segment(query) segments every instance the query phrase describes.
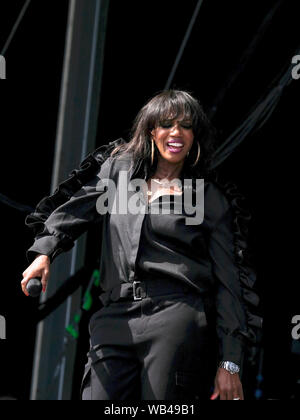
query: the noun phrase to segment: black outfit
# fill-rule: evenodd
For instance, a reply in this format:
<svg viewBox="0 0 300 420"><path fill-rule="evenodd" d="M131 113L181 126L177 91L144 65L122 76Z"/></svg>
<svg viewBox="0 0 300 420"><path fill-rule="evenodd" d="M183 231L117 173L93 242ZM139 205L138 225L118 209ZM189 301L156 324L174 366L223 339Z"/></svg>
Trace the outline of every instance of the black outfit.
<svg viewBox="0 0 300 420"><path fill-rule="evenodd" d="M106 178L114 179L118 192L121 188L118 177L120 171L126 171L127 183L136 178L148 179L147 167L131 167L132 161L130 156L114 159L104 154L101 148L84 161L79 171L74 171L70 179L61 185L53 196L45 199L38 205L36 212L27 218L27 224L35 229L36 237L35 243L28 251L29 262L38 253L48 255L51 261L62 252L71 248L75 240L96 221L103 220L102 251L100 273L103 292L100 298L104 305L90 320L91 349L83 383L83 399L123 399L130 398L153 399L176 399L189 396L208 397L209 374L207 361L213 353L214 336L211 331L216 331L218 340L218 360L227 360L242 365L245 344L253 335L249 325L252 314L248 311L245 298L247 294L253 302L252 286L254 281L242 265L241 254L243 242L239 234L235 234L236 212L219 186L212 182L204 181L204 221L199 225L186 225L185 208L181 214L175 214L174 209L183 197L165 195L148 204L140 193L140 206L149 212L136 214L107 213L101 216L97 210L97 199L106 192L102 184L99 189L99 180ZM134 301L132 295L134 281L142 281L138 285L143 300ZM166 205L170 206L171 214L162 214L161 209ZM137 191L129 191L128 200ZM154 207L160 214L151 213Z"/></svg>

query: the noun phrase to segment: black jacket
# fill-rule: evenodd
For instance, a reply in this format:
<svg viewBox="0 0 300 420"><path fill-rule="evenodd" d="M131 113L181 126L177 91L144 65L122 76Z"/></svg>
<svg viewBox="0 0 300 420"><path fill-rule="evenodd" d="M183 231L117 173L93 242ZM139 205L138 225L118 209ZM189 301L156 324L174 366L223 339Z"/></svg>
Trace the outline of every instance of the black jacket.
<svg viewBox="0 0 300 420"><path fill-rule="evenodd" d="M219 342L219 359L232 361L241 365L245 344L255 338L250 325L261 326L261 319L254 316L249 309L249 305L257 305L257 297L252 289L255 279L254 273L243 264L243 251L245 244L240 227L237 200L230 200L221 187L212 181L204 181L204 220L200 225L185 225L184 220L185 214L152 215L145 217L145 213L131 214L107 213L103 215L99 214L99 198L107 194L105 186L99 182L105 178L113 179L117 186L116 195L123 188L118 184L120 171L125 171L128 182L139 177L146 180L148 175L147 169L139 165L134 166L130 156L113 158L109 156L111 151L120 140L96 150L81 164L80 169L72 172L70 178L61 184L53 195L42 200L33 214L27 217L26 222L35 232L35 242L26 254L30 263L38 253L48 255L52 262L60 253L71 249L76 239L96 222L101 220L103 224L102 233L102 250L100 272L101 286L105 292L121 282L132 282L137 276L137 272L158 277L173 277L182 281L201 294L210 293L214 297L216 317L216 329ZM153 202L158 209L171 200L173 207L176 203L176 197L165 196ZM149 209L146 202L141 199L141 204ZM135 192L129 193L128 199Z"/></svg>

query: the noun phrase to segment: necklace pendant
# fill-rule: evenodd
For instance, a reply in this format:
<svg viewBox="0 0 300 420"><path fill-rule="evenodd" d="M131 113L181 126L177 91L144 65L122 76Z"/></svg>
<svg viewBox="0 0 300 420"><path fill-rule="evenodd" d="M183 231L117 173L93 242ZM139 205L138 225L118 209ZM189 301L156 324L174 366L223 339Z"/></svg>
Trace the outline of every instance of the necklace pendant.
<svg viewBox="0 0 300 420"><path fill-rule="evenodd" d="M163 183L157 179L153 178L152 179L153 181L161 185L163 185Z"/></svg>

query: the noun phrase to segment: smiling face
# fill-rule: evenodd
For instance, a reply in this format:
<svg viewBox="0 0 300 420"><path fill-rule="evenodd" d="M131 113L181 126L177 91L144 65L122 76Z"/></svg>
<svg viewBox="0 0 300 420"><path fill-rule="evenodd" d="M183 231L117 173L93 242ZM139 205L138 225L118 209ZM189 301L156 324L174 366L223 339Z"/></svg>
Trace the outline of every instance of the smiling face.
<svg viewBox="0 0 300 420"><path fill-rule="evenodd" d="M152 137L159 151L161 158L173 164L176 163L183 163L192 146L194 138L192 123L191 119L180 117L175 119L165 119L159 122L155 128L151 132Z"/></svg>

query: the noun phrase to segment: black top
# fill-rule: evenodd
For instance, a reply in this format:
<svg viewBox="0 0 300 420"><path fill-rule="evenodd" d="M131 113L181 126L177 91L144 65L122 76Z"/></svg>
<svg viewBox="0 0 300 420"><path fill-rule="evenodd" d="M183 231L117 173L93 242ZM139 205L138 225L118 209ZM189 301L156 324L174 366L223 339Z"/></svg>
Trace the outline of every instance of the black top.
<svg viewBox="0 0 300 420"><path fill-rule="evenodd" d="M139 243L136 261L136 274L142 278L148 276L161 278L165 277L177 279L184 282L200 293L215 291L217 315L217 331L221 341L220 350L222 360L229 360L241 364L243 338L241 333L247 334L246 314L242 302L242 293L239 278L239 270L235 260L233 226L233 212L220 190L213 183L205 182L204 209L204 221L199 225L185 225L185 219L186 215L184 211L180 214L175 214L174 210L185 198L175 195L164 195L156 199L149 205L150 209L144 218L141 229L138 235L134 237ZM162 214L163 209L171 208L170 214Z"/></svg>
<svg viewBox="0 0 300 420"><path fill-rule="evenodd" d="M97 220L103 220L102 251L100 271L101 285L105 292L121 282L131 282L142 273L154 276L179 279L200 293L214 291L217 317L217 331L219 339L220 359L241 363L245 341L249 336L247 321L247 313L244 306L240 276L240 268L236 261L233 224L234 212L229 202L218 186L211 182L204 182L204 207L203 222L199 224L186 224L186 217L199 217L201 211L193 216L184 208L180 214L175 210L179 204L184 202L185 189L182 196L165 195L156 199L152 203L148 203L140 190L140 214L122 214L118 211L99 215L99 202L109 195L99 181L105 178L113 179L117 187L112 199L114 204L119 191L124 191L124 179L120 182L119 173L123 170L127 182L137 178L137 173L140 178L142 172L130 167L132 160L128 157L122 158L101 160L97 173L74 194L70 193L70 183L62 183L54 195L43 200L38 206L35 213L27 218L27 224L35 229L36 237L34 244L27 252L28 260L32 261L37 253L48 255L52 262L56 256L72 247L75 240ZM170 214L162 214L161 208L170 205ZM136 191L127 191L128 201L135 195ZM145 171L142 178L147 179ZM155 215L153 209L160 213Z"/></svg>

